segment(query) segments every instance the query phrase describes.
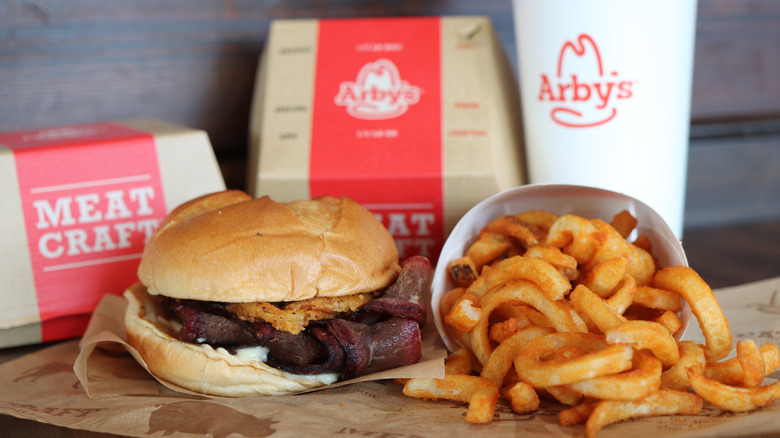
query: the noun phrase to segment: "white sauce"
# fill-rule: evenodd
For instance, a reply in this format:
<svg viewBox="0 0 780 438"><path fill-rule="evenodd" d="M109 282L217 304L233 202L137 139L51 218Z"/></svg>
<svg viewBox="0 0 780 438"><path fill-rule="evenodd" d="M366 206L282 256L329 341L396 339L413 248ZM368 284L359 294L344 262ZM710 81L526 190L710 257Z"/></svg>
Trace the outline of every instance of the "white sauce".
<svg viewBox="0 0 780 438"><path fill-rule="evenodd" d="M249 347L238 349L236 351L236 356L244 360L266 362L269 351L269 349L261 346L257 346L253 347Z"/></svg>
<svg viewBox="0 0 780 438"><path fill-rule="evenodd" d="M292 379L304 379L312 381L317 381L327 385L331 384L337 381L339 377L339 373L326 373L310 375L299 375L282 372L287 378Z"/></svg>
<svg viewBox="0 0 780 438"><path fill-rule="evenodd" d="M253 347L245 347L236 350L235 356L242 360L251 361L259 361L265 363L267 360L269 349L261 346L255 346ZM337 373L328 373L305 375L292 374L280 371L285 377L292 380L296 379L299 380L303 379L313 381L320 382L325 385L331 384L337 381L340 375ZM228 351L221 347L216 350L217 351L224 354L230 354ZM207 346L209 344L202 344Z"/></svg>

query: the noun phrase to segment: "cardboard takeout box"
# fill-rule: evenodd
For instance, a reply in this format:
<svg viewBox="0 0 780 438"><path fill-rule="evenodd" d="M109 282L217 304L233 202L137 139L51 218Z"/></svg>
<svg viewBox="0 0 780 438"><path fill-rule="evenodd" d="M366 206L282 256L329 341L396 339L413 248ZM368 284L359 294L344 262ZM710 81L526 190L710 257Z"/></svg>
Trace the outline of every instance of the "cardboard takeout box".
<svg viewBox="0 0 780 438"><path fill-rule="evenodd" d="M0 236L2 247L0 254L0 347L37 343L77 337L83 333L91 313L105 293L120 293L136 280L136 270L146 239L170 210L182 202L209 192L224 190L225 185L206 132L153 120L134 120L66 126L18 132L0 133Z"/></svg>
<svg viewBox="0 0 780 438"><path fill-rule="evenodd" d="M449 230L470 207L495 193L524 183L518 94L515 80L487 17L415 17L405 18L278 20L272 23L268 41L257 74L250 129L251 146L248 188L253 197L268 195L281 202L324 195L349 196L372 211L394 235L402 258L420 253L435 260Z"/></svg>

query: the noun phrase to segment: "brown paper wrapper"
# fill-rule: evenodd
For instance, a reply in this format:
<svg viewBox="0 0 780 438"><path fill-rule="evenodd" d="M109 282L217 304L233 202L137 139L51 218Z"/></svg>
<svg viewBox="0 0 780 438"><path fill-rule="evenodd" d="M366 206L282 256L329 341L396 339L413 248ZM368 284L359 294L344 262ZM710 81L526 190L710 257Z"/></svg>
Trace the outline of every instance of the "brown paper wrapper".
<svg viewBox="0 0 780 438"><path fill-rule="evenodd" d="M485 425L471 425L465 422L466 405L449 401L431 402L402 396L401 387L384 377L299 395L239 398L209 398L175 391L153 379L127 351L122 328L116 317L123 308L122 299L112 297L103 302L96 312L80 348L76 341L60 343L0 366L0 413L26 419L72 428L131 436L168 435L265 437L342 435L400 437L492 436L498 434L513 436L577 437L585 435L583 426L559 426L557 415L561 407L556 404L544 404L535 412L525 415L514 414L502 400L493 421ZM750 436L780 434L780 402L746 415L724 412L706 403L701 414L694 416L653 417L632 420L603 428L598 437L652 436L669 437ZM780 277L771 280L715 291L737 339L751 338L759 342L780 343ZM441 357L421 362L421 375L440 372ZM439 338L428 331L425 342L439 346L438 353L443 354ZM693 329L686 333L686 340L703 341ZM768 381L780 377L776 371Z"/></svg>

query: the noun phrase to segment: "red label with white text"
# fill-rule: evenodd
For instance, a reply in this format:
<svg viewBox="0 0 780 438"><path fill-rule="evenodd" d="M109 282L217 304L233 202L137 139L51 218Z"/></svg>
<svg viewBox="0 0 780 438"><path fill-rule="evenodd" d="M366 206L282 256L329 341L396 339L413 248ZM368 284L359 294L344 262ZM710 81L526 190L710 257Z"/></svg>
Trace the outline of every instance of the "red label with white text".
<svg viewBox="0 0 780 438"><path fill-rule="evenodd" d="M166 213L154 139L152 135L113 123L99 123L4 134L0 135L0 143L11 148L14 153L40 315L43 327L42 341L78 336L80 328L63 327L62 318L91 312L105 293L118 293L137 280L136 269L145 243ZM60 330L74 330L66 334Z"/></svg>
<svg viewBox="0 0 780 438"><path fill-rule="evenodd" d="M419 18L406 19L395 18L368 20L321 20L317 54L310 171L310 195L347 196L364 205L376 215L394 236L402 258L417 254L435 259L443 243L443 205L442 198L440 18Z"/></svg>

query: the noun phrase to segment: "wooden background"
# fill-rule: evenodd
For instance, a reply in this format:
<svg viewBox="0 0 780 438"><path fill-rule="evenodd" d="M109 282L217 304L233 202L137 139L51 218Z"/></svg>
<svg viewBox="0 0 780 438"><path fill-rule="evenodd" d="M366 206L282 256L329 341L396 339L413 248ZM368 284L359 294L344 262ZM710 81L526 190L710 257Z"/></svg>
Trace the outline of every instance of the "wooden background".
<svg viewBox="0 0 780 438"><path fill-rule="evenodd" d="M516 66L511 0L356 1L188 0L70 0L6 0L0 3L0 131L135 117L152 117L207 130L230 188L244 188L248 117L256 67L272 19L283 18L481 14L490 16L510 62ZM780 0L699 0L693 89L691 142L686 211L686 228L780 219Z"/></svg>

